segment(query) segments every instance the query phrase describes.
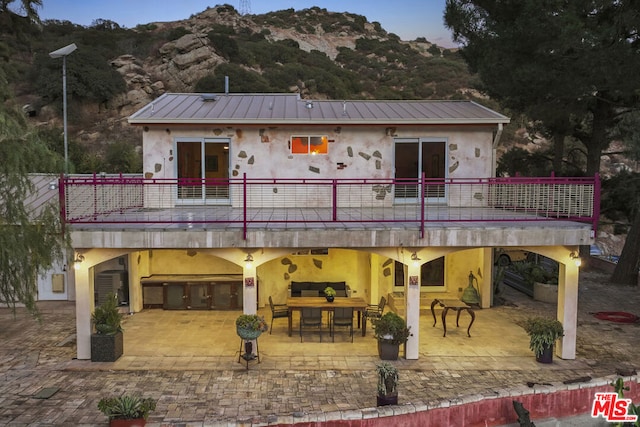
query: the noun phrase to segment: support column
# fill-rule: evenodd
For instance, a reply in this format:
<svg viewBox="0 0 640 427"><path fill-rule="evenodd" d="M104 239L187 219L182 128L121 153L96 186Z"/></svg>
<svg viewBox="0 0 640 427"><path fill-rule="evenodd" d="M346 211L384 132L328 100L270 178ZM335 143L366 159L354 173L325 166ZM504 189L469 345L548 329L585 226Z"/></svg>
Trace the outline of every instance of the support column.
<svg viewBox="0 0 640 427"><path fill-rule="evenodd" d="M365 300L372 304L378 304L380 299L380 277L382 277L380 270L380 255L371 253L370 256L370 283L369 290L364 289L367 293Z"/></svg>
<svg viewBox="0 0 640 427"><path fill-rule="evenodd" d="M72 270L72 274L75 273L76 296L76 329L77 335L76 339L77 343L77 359L84 360L91 359L91 334L92 330L91 321L91 315L94 309L94 301L91 282L89 273L90 269L87 262L82 262L78 270Z"/></svg>
<svg viewBox="0 0 640 427"><path fill-rule="evenodd" d="M578 297L578 288L579 268L572 262L568 262L567 264L559 263L559 272L557 318L563 325L564 333L564 337L559 340L555 350L556 354L563 359L575 359L576 352L577 319Z"/></svg>
<svg viewBox="0 0 640 427"><path fill-rule="evenodd" d="M246 264L243 267L243 314L257 314L257 280L255 263L251 263L250 265Z"/></svg>
<svg viewBox="0 0 640 427"><path fill-rule="evenodd" d="M494 279L493 260L493 248L483 248L482 267L483 274L479 281L480 304L481 308L491 308L493 301L493 283Z"/></svg>
<svg viewBox="0 0 640 427"><path fill-rule="evenodd" d="M405 347L405 358L409 360L417 360L419 355L419 341L420 319L420 277L421 267L420 263L410 262L408 268L408 273L405 279L405 296L406 318L407 325L410 329L412 336L409 337Z"/></svg>

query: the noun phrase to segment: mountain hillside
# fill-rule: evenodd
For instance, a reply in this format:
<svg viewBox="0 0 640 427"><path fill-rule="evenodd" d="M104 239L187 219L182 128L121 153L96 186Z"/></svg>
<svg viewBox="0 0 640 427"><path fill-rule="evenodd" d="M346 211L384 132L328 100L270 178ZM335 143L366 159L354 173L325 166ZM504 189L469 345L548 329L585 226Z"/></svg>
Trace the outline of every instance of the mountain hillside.
<svg viewBox="0 0 640 427"><path fill-rule="evenodd" d="M230 92L295 92L306 98L355 99L368 98L391 99L423 99L468 98L478 95L471 89L474 80L461 57L454 51L441 48L423 39L405 41L362 16L348 13L335 13L317 7L297 11L290 9L259 15L240 15L231 5L213 6L182 21L151 23L128 29L108 20L97 20L88 28L65 21L45 21L40 29L21 22L11 24L15 28L0 30L0 53L7 51L6 76L16 98L34 121L47 128L61 128L61 61L49 57L47 53L74 42L79 48L67 58L67 78L69 137L83 149L98 155L104 154L107 145L119 141L140 145L140 136L125 122L128 116L164 92L223 92L225 75L229 78ZM76 163L76 169L81 171L85 168Z"/></svg>

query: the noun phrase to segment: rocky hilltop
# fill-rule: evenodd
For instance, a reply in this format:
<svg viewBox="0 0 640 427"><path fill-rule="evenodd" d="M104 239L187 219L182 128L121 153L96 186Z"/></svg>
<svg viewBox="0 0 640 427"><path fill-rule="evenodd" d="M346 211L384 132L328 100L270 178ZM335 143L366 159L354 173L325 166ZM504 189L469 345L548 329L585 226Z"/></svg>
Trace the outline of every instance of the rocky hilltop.
<svg viewBox="0 0 640 427"><path fill-rule="evenodd" d="M289 10L285 21L293 23L285 26L283 19L273 19L273 14L240 16L233 8L221 7L212 7L185 20L148 24L154 27L153 32L166 32L180 28L185 34L178 38L161 44L154 55L144 58L139 58L129 54L112 59L111 64L122 76L126 82L127 92L114 98L109 105L122 116L127 116L164 92L191 92L198 81L210 74L221 64L230 62L219 51L219 47L213 44L207 35L223 26L231 27L236 34L250 33L263 34L268 41L294 40L305 52L320 51L335 60L341 48L355 49L357 39L364 38L383 41L395 36L387 33L376 23L363 22L359 26L354 25L360 16L329 12L324 9L314 8L296 12ZM401 42L411 47L415 54L430 57L433 44L423 41ZM342 24L333 24L329 30L320 22L329 18ZM385 58L373 58L383 62ZM229 88L233 92L233 80Z"/></svg>

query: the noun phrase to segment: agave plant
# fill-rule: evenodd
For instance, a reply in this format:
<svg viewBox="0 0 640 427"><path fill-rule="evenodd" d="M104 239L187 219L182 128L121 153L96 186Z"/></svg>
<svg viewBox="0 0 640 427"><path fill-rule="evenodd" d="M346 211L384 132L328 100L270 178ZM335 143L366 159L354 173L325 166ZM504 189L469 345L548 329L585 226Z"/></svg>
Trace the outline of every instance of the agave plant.
<svg viewBox="0 0 640 427"><path fill-rule="evenodd" d="M102 398L98 404L98 409L110 419L147 419L150 412L156 408L156 401L151 398L143 398L138 396L125 395L117 397Z"/></svg>

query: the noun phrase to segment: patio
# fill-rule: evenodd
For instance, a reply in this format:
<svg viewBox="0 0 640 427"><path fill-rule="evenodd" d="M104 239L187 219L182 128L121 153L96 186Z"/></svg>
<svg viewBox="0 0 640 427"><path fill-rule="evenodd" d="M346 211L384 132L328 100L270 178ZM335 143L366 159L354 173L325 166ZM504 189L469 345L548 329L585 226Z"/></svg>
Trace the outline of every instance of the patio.
<svg viewBox="0 0 640 427"><path fill-rule="evenodd" d="M534 314L554 315L556 305L536 302L527 296L506 288L504 296L510 304L478 311L471 338L467 338L464 314L459 328L451 327L444 339L440 325L433 328L429 312L421 313L421 359L394 361L400 370L400 406L378 412L375 407L375 364L379 363L374 338L355 335L353 345L345 336L336 338L336 342L299 342L298 336L286 337L287 319L276 319L273 335L265 334L259 339L262 363L250 365L249 370L236 361L239 341L232 326L237 312L192 312L146 311L128 317L125 324L125 355L115 363L97 363L74 359L74 305L67 302L39 302L43 317L42 325L20 310L16 320L8 309L0 310L4 327L1 333L4 345L0 351L0 372L5 379L0 386L3 403L0 409L0 423L21 426L38 424L57 425L105 425L107 420L96 408L97 401L106 394L138 393L158 398L158 406L149 419L148 426L190 425L197 426L263 425L334 420L362 420L429 409L451 407L452 416L461 414L455 409L464 403L488 404L477 412L488 419L498 414L495 404L502 396L509 400L508 417L502 424L515 423L515 413L510 406L510 396L525 399L533 394L543 396L554 391L576 390L600 384L606 386L617 372L631 372L640 366L636 344L639 324L622 325L595 319L590 313L597 311L622 310L637 313L637 288L610 286L604 274L581 272L578 326L577 360L554 359L553 365L537 364L528 349L527 336L514 322ZM546 406L528 406L537 425L541 419L560 415L559 404L570 400L565 399ZM24 398L38 392L43 387L57 387L61 390L46 401ZM448 418L436 425L461 425L458 418ZM594 397L588 389L582 404L588 407ZM154 320L176 322L170 327L154 325ZM578 384L563 385L581 378ZM498 344L504 349L491 348Z"/></svg>

